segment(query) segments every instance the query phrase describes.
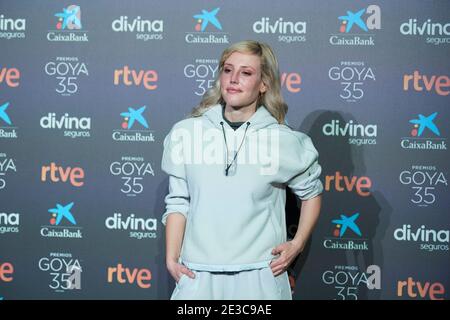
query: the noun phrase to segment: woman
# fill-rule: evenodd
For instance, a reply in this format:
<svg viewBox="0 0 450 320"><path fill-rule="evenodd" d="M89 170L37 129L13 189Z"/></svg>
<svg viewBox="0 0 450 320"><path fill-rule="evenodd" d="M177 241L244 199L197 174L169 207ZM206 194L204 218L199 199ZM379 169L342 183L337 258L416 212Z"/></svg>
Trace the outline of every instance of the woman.
<svg viewBox="0 0 450 320"><path fill-rule="evenodd" d="M205 95L199 106L194 109L191 117L176 123L165 139L162 168L169 176L169 193L165 198L166 210L161 221L166 225L166 262L168 270L177 283L171 299L292 299L286 269L303 249L319 216L323 186L318 178L322 169L317 161L318 154L309 137L302 133L294 131L284 124L287 107L282 99L277 61L269 45L253 41L243 41L233 45L223 52L219 65L219 77L214 86ZM290 187L302 201L298 231L292 240L286 242L285 210L286 186Z"/></svg>

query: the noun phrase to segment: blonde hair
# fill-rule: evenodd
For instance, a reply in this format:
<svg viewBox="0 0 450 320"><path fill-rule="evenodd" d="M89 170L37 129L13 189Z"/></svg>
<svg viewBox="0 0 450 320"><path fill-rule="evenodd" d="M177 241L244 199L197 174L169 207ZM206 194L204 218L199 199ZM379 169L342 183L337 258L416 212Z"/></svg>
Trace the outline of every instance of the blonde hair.
<svg viewBox="0 0 450 320"><path fill-rule="evenodd" d="M218 77L213 85L203 96L200 104L193 109L191 113L192 118L200 116L211 107L217 104L226 105L221 93L220 82L220 75L222 74L225 62L234 52L252 54L260 57L261 63L261 75L262 81L267 88L265 92L260 94L257 103L257 109L260 105L264 105L271 114L280 124L284 123L286 113L288 108L281 94L281 85L277 60L270 46L264 43L250 40L246 40L234 44L223 51L219 64L219 70Z"/></svg>

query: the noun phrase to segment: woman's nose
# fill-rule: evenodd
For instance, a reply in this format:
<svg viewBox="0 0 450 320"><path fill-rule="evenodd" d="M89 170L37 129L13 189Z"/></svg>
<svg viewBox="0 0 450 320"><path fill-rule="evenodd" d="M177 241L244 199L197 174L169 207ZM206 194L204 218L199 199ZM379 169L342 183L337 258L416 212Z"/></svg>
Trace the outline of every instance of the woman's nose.
<svg viewBox="0 0 450 320"><path fill-rule="evenodd" d="M239 82L238 72L234 72L231 74L230 83L236 84L240 83Z"/></svg>

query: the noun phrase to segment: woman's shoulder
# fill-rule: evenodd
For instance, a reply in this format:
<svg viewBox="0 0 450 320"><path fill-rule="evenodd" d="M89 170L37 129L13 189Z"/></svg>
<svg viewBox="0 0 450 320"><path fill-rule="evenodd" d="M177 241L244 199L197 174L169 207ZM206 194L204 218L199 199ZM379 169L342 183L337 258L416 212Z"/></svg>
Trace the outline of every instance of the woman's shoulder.
<svg viewBox="0 0 450 320"><path fill-rule="evenodd" d="M303 148L308 149L315 152L316 150L311 139L308 134L294 129L284 124L278 124L277 126L278 132L279 130L280 141L283 145L288 146L294 147L298 145Z"/></svg>

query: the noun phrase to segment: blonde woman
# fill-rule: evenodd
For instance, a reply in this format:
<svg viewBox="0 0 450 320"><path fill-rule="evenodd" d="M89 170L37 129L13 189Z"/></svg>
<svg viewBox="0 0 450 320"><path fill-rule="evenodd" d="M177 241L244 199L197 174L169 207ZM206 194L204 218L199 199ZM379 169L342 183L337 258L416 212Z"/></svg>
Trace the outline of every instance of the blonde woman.
<svg viewBox="0 0 450 320"><path fill-rule="evenodd" d="M169 192L165 199L166 209L161 221L166 225L166 266L177 284L170 299L292 299L287 272L287 268L302 251L318 219L321 203L322 184L319 179L321 168L318 162L318 153L307 135L293 130L284 124L287 107L282 98L277 60L271 48L266 44L255 41L243 41L232 45L224 51L219 63L219 75L215 84L204 96L199 106L194 109L190 117L175 124L165 139L162 168L169 176ZM298 229L294 238L286 242L285 207L287 185L302 201Z"/></svg>

